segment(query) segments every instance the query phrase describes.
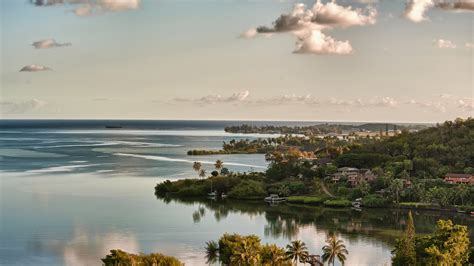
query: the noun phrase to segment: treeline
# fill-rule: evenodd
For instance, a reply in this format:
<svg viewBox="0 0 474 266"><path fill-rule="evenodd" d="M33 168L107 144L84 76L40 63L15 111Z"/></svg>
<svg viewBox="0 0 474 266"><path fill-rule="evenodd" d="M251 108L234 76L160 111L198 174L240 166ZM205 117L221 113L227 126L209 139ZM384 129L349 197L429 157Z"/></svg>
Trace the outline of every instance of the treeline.
<svg viewBox="0 0 474 266"><path fill-rule="evenodd" d="M223 128L227 132L233 133L254 134L297 134L310 136L313 135L323 135L333 133L339 134L343 133L369 131L375 132L389 130L417 130L425 128L427 127L424 125L399 125L383 123L370 123L359 125L329 124L324 124L307 126L276 126L272 125L258 126L246 124L235 126L230 126Z"/></svg>
<svg viewBox="0 0 474 266"><path fill-rule="evenodd" d="M452 121L447 121L442 124L416 132L410 133L405 131L398 135L390 138L378 139L374 139L363 144L355 143L350 146L350 150L337 157L336 163L341 166L349 166L361 168L369 168L380 167L387 171L391 172L394 177L404 177L409 176L419 178L439 178L450 172L459 173L474 173L474 119L469 118L465 120L459 119Z"/></svg>

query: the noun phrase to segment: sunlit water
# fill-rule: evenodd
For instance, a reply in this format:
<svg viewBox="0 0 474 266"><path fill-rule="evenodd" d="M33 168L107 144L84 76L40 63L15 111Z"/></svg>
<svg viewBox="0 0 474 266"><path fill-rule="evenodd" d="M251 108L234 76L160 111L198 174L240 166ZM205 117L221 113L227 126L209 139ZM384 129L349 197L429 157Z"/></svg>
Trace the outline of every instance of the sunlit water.
<svg viewBox="0 0 474 266"><path fill-rule="evenodd" d="M200 160L209 173L215 159L221 159L231 171L254 171L265 170L266 164L263 155L187 156L186 150L203 148L207 149L220 148L223 141L241 137L250 138L257 137L227 134L218 129L170 130L126 130L74 129L2 129L0 136L1 176L0 265L101 265L100 259L111 249L121 249L131 252L158 252L176 256L188 265L205 265L203 248L206 241L216 240L224 233L256 234L264 241L284 246L291 240L300 239L306 242L311 253L319 255L328 232L335 232L345 242L350 253L346 265L389 265L394 239L403 225L406 213L388 210L353 211L298 207L285 205L269 206L262 202L237 202L229 200L223 201L180 202L157 199L154 194L154 184L165 179L174 179L197 176L191 167L193 161ZM429 232L439 217L439 213L418 213L415 217L418 232ZM456 222L473 225L474 220L467 216L459 215L454 217Z"/></svg>

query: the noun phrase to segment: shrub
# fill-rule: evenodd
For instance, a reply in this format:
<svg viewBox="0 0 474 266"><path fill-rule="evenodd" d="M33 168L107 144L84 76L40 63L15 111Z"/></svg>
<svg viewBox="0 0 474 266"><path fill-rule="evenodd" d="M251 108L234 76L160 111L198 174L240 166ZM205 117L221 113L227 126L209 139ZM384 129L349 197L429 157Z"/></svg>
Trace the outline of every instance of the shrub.
<svg viewBox="0 0 474 266"><path fill-rule="evenodd" d="M191 187L182 188L177 192L178 196L185 197L195 197L202 196L206 194L205 190L203 186L193 186Z"/></svg>
<svg viewBox="0 0 474 266"><path fill-rule="evenodd" d="M349 188L345 187L338 187L337 190L337 194L343 196L344 196L348 195L350 191Z"/></svg>
<svg viewBox="0 0 474 266"><path fill-rule="evenodd" d="M291 203L304 204L313 205L317 205L322 204L325 200L325 199L321 197L311 196L292 196L287 198L287 202Z"/></svg>
<svg viewBox="0 0 474 266"><path fill-rule="evenodd" d="M329 207L347 207L351 206L351 201L344 199L331 199L323 202L324 206Z"/></svg>
<svg viewBox="0 0 474 266"><path fill-rule="evenodd" d="M242 199L260 199L266 195L267 194L263 188L263 183L261 182L250 180L245 180L240 183L233 188L232 189L229 193L229 197L231 198Z"/></svg>
<svg viewBox="0 0 474 266"><path fill-rule="evenodd" d="M388 202L385 199L378 195L374 195L372 194L364 197L363 197L362 201L362 205L365 207L382 207L386 206Z"/></svg>
<svg viewBox="0 0 474 266"><path fill-rule="evenodd" d="M168 266L180 266L185 265L174 257L168 256L158 253L154 253L146 255L147 254L133 254L125 252L121 250L111 250L109 255L106 255L106 257L101 259L105 266L130 265L145 265Z"/></svg>

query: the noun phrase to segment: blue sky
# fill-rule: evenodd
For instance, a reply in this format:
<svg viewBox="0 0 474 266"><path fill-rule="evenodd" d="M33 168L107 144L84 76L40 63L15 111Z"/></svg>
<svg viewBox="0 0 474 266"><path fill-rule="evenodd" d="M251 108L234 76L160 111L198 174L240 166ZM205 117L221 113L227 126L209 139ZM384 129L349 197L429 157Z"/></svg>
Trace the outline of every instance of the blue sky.
<svg viewBox="0 0 474 266"><path fill-rule="evenodd" d="M438 0L384 1L321 1L317 8L314 1L278 1L274 0L242 1L83 0L40 6L23 1L7 0L1 2L1 37L2 61L1 118L121 118L154 119L233 119L433 122L473 115L473 11L471 2ZM283 14L294 15L298 20L297 29L272 28L272 23ZM293 10L298 3L306 4L304 15ZM257 26L268 26L272 33L256 33ZM465 8L454 8L454 4L466 2ZM31 45L37 41L40 50Z"/></svg>

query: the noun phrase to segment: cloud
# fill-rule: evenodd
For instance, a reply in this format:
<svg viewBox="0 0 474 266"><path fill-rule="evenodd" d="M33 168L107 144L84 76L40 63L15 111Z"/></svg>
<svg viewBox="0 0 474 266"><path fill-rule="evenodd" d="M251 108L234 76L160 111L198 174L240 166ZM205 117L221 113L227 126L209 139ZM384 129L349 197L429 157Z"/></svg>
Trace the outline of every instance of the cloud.
<svg viewBox="0 0 474 266"><path fill-rule="evenodd" d="M57 47L69 46L72 44L70 43L59 43L54 39L46 39L38 41L32 43L32 46L37 49L45 49Z"/></svg>
<svg viewBox="0 0 474 266"><path fill-rule="evenodd" d="M421 22L429 19L424 15L429 9L435 7L444 10L456 12L461 12L474 11L474 0L410 0L406 5L404 16L408 19L414 22Z"/></svg>
<svg viewBox="0 0 474 266"><path fill-rule="evenodd" d="M441 1L435 5L438 7L445 10L459 12L470 11L474 11L474 1L470 0L444 0L446 1Z"/></svg>
<svg viewBox="0 0 474 266"><path fill-rule="evenodd" d="M457 104L458 102L458 107L459 107L468 111L474 111L474 98L466 98L468 97L462 99L458 99Z"/></svg>
<svg viewBox="0 0 474 266"><path fill-rule="evenodd" d="M452 49L456 48L456 44L449 40L439 39L433 41L434 45L438 48L445 49Z"/></svg>
<svg viewBox="0 0 474 266"><path fill-rule="evenodd" d="M474 43L466 43L465 46L465 48L470 49L474 49Z"/></svg>
<svg viewBox="0 0 474 266"><path fill-rule="evenodd" d="M24 113L29 111L36 110L42 108L48 104L47 102L37 99L33 99L31 100L20 102L11 102L3 101L5 102L0 102L0 109L1 113L6 114Z"/></svg>
<svg viewBox="0 0 474 266"><path fill-rule="evenodd" d="M294 53L309 54L323 54L346 55L352 53L353 49L349 41L336 41L331 37L326 35L319 31L314 30L310 34L310 36L305 36L298 38L298 39Z"/></svg>
<svg viewBox="0 0 474 266"><path fill-rule="evenodd" d="M20 72L35 72L44 71L48 71L53 70L48 67L40 65L31 64L31 65L24 66L24 67L20 69Z"/></svg>
<svg viewBox="0 0 474 266"><path fill-rule="evenodd" d="M430 8L434 6L434 4L433 0L411 0L407 2L405 9L404 16L408 19L414 22L420 22L424 21L428 19L429 18L425 17L425 12Z"/></svg>
<svg viewBox="0 0 474 266"><path fill-rule="evenodd" d="M351 6L344 6L337 4L335 0L323 4L321 0L317 0L311 8L307 8L305 4L301 3L296 3L290 13L280 15L273 23L271 27L265 26L260 26L255 29L257 31L250 31L244 32L241 36L253 37L258 34L281 33L293 33L297 38L296 47L293 53L310 54L330 54L347 55L352 53L353 49L349 41L338 41L322 32L336 28L341 28L343 29L354 26L359 26L372 25L376 23L377 14L377 10L373 7L369 5L364 8L354 8Z"/></svg>
<svg viewBox="0 0 474 266"><path fill-rule="evenodd" d="M251 28L241 33L240 36L242 38L249 39L255 37L258 33L256 28Z"/></svg>
<svg viewBox="0 0 474 266"><path fill-rule="evenodd" d="M190 102L201 105L204 105L220 103L233 103L235 104L247 101L249 96L250 96L250 92L246 90L247 91L237 92L232 94L232 95L228 97L224 97L218 94L214 95L208 95L198 98L193 99L185 98L177 98L173 99L173 101L180 102Z"/></svg>
<svg viewBox="0 0 474 266"><path fill-rule="evenodd" d="M274 21L272 27L262 26L257 28L257 33L279 32L283 32L307 30L319 30L337 27L344 28L355 26L371 25L376 23L377 10L371 6L364 9L358 8L353 8L350 6L345 7L337 4L335 1L328 2L324 4L319 0L312 6L314 7L307 9L305 4L299 3L295 4L291 13L282 15Z"/></svg>
<svg viewBox="0 0 474 266"><path fill-rule="evenodd" d="M47 6L62 5L67 4L77 6L71 11L75 14L79 16L89 16L93 14L100 14L106 12L118 12L130 10L134 10L139 8L142 0L30 0L33 5L40 6Z"/></svg>

